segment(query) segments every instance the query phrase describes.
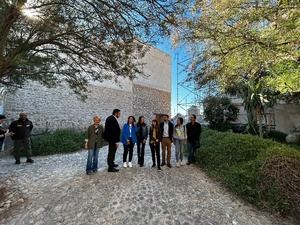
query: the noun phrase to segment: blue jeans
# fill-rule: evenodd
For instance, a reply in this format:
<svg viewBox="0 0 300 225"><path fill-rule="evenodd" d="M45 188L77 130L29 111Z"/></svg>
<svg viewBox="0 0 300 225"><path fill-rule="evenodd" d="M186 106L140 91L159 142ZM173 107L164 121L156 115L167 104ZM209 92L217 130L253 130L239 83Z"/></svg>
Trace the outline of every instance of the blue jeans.
<svg viewBox="0 0 300 225"><path fill-rule="evenodd" d="M185 142L184 140L174 139L175 149L175 154L177 163L178 162L183 160L184 143Z"/></svg>
<svg viewBox="0 0 300 225"><path fill-rule="evenodd" d="M90 171L96 172L98 168L98 159L99 149L95 147L94 149L89 149L88 152L88 156L86 168L86 172L92 172Z"/></svg>
<svg viewBox="0 0 300 225"><path fill-rule="evenodd" d="M188 150L188 154L189 152L188 157L188 162L191 163L195 162L195 154L197 149L195 143L196 142L188 142L187 144Z"/></svg>

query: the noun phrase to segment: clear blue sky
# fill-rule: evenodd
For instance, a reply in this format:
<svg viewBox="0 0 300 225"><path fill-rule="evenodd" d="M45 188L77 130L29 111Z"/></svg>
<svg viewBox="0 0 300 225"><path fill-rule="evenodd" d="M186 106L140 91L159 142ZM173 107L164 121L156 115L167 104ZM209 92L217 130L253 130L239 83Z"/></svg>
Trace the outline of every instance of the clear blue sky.
<svg viewBox="0 0 300 225"><path fill-rule="evenodd" d="M188 54L186 49L184 46L180 46L177 48L173 48L173 47L170 40L165 38L164 37L156 46L156 47L165 52L169 54L172 58L172 80L171 109L171 113L173 117L177 112L182 113L184 116L186 112L180 107L178 107L178 112L177 109L177 58L178 56L179 62L189 58L189 54ZM179 98L178 96L179 101L182 101L184 97L185 99L184 101L193 101L194 97L194 95L190 94L190 92L180 87L179 90ZM181 72L183 71L183 67L179 67L179 71L180 73L179 77L179 81L181 81L185 78L186 74L187 73Z"/></svg>

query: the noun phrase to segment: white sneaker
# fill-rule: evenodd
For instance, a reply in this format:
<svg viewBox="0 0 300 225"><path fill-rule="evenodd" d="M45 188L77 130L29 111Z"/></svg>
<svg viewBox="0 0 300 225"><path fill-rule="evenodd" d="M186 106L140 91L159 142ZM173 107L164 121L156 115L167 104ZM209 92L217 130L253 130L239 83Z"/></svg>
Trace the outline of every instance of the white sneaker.
<svg viewBox="0 0 300 225"><path fill-rule="evenodd" d="M132 163L130 162L129 161L128 165L131 169L132 167Z"/></svg>
<svg viewBox="0 0 300 225"><path fill-rule="evenodd" d="M178 162L180 163L180 167L181 166L185 165L183 161Z"/></svg>
<svg viewBox="0 0 300 225"><path fill-rule="evenodd" d="M123 165L124 168L128 167L127 166L127 162L124 162Z"/></svg>
<svg viewBox="0 0 300 225"><path fill-rule="evenodd" d="M180 162L177 162L176 165L176 167L180 167Z"/></svg>

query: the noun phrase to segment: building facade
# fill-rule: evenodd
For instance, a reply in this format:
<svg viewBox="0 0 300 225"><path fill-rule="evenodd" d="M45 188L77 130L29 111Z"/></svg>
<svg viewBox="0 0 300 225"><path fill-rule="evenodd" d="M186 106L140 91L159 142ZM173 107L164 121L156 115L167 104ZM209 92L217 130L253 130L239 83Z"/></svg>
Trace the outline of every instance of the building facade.
<svg viewBox="0 0 300 225"><path fill-rule="evenodd" d="M128 116L133 115L136 117L144 115L149 123L156 113L165 113L170 114L171 108L171 57L167 54L155 48L151 47L149 51L143 59L144 64L143 69L145 76L140 75L133 81L122 78L116 83L110 81L98 82L94 82L89 85L89 90L88 97L85 102L81 100L66 86L62 85L55 88L47 88L35 82L31 82L13 92L6 93L4 104L3 111L7 118L7 122L16 119L21 111L27 112L29 117L33 122L35 127L33 132L38 133L66 128L85 129L92 121L93 116L97 115L101 116L103 122L112 112L113 108L119 108L121 111L120 123L125 123Z"/></svg>

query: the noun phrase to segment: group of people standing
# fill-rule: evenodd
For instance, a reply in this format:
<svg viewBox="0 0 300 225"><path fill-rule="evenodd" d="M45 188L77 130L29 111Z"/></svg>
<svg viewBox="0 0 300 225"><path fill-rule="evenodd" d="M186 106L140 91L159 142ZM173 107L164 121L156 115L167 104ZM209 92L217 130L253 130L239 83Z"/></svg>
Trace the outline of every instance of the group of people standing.
<svg viewBox="0 0 300 225"><path fill-rule="evenodd" d="M101 120L98 116L94 116L94 123L89 127L87 132L86 147L88 150L88 157L86 169L86 173L90 174L97 171L98 167L98 156L99 150L104 144L105 139L108 143L108 157L107 155L108 172L118 172L118 165L114 162L116 152L119 146L120 140L124 147L123 156L123 168L133 167L132 162L134 145L137 144L137 149L138 163L140 167L144 166L145 145L149 139L149 141L152 157L152 167L157 167L157 169L161 171L161 167L166 165L171 169L171 152L172 142L175 146L176 156L176 166L178 167L182 164L185 145L187 145L188 151L188 159L187 166L195 161L195 152L200 146L201 125L196 120L196 116L192 115L188 124L183 125L183 118L178 118L175 127L169 119L169 115L164 115L161 124L155 118L149 128L145 121L144 116L140 116L137 123L133 116L129 116L127 121L121 130L118 121L121 113L119 109L115 109L110 117L108 117L105 122L105 128L100 124ZM160 152L162 152L162 161L160 158Z"/></svg>

